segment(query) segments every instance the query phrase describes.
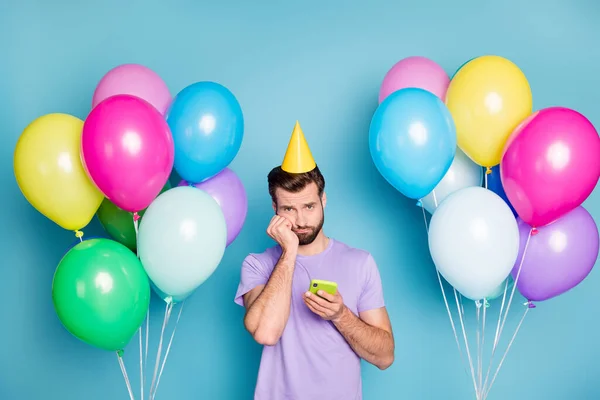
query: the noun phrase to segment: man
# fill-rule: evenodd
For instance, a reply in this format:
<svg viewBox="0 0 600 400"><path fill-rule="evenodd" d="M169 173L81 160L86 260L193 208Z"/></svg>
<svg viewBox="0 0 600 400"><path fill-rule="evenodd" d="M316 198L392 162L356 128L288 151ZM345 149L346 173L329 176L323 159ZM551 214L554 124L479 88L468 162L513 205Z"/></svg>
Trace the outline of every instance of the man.
<svg viewBox="0 0 600 400"><path fill-rule="evenodd" d="M361 358L382 369L388 368L394 361L394 340L390 321L385 307L380 277L377 266L371 255L365 251L353 248L326 236L323 231L324 211L327 202L324 179L314 161L297 121L282 165L273 169L268 175L269 189L275 213L266 231L278 244L261 253L252 253L243 260L240 282L235 301L246 308L244 323L246 328L257 342L264 345L255 393L255 400L362 400L362 387L360 365ZM338 292L334 295L323 293L313 294L308 291L311 279L329 280L338 283Z"/></svg>

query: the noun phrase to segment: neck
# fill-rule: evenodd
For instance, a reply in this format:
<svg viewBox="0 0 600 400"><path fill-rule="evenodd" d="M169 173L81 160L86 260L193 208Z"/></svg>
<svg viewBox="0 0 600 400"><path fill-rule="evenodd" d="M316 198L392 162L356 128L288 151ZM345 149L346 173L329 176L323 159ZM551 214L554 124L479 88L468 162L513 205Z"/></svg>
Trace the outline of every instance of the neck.
<svg viewBox="0 0 600 400"><path fill-rule="evenodd" d="M326 249L329 244L329 238L324 234L323 230L321 230L315 240L311 244L299 246L298 250L298 254L304 256L310 256L318 254L322 252Z"/></svg>

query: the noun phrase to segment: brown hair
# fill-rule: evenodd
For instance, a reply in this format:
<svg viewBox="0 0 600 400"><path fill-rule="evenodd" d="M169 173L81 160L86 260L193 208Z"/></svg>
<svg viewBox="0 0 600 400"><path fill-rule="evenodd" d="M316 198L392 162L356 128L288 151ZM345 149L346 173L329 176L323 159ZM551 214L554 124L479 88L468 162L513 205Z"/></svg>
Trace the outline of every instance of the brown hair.
<svg viewBox="0 0 600 400"><path fill-rule="evenodd" d="M317 185L319 197L323 195L325 184L325 180L318 167L306 173L289 173L281 169L281 165L271 170L268 175L268 181L269 193L274 203L276 203L276 198L275 193L277 188L279 188L289 192L296 193L302 190L311 183L315 183Z"/></svg>

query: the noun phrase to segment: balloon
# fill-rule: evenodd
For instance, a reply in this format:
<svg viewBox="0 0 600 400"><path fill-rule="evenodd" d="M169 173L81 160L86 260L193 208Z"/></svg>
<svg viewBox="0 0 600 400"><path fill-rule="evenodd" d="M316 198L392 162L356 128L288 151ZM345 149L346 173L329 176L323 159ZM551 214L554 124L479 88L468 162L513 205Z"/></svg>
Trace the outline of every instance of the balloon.
<svg viewBox="0 0 600 400"><path fill-rule="evenodd" d="M536 112L519 126L508 141L501 165L501 178L508 198L520 217L528 224L537 227L546 225L582 204L594 189L600 176L600 139L596 130L588 119L576 111L562 107L551 107Z"/></svg>
<svg viewBox="0 0 600 400"><path fill-rule="evenodd" d="M26 200L39 212L63 228L74 231L81 229L89 224L104 197L88 177L80 160L80 149L83 121L71 115L56 113L37 118L26 127L18 140L14 153L14 171L17 183Z"/></svg>
<svg viewBox="0 0 600 400"><path fill-rule="evenodd" d="M579 206L569 212L553 223L539 228L537 234L531 236L525 253L525 247L532 227L519 218L518 222L520 233L520 251L512 272L513 277L517 283L518 290L528 301L544 301L562 294L576 286L586 278L593 268L599 253L599 235L597 226L592 217L583 207ZM520 266L520 273L517 277Z"/></svg>
<svg viewBox="0 0 600 400"><path fill-rule="evenodd" d="M227 227L227 238L226 245L229 246L236 238L240 232L244 224L247 213L247 196L243 184L233 170L226 168L214 177L201 183L192 185L206 192L212 196L217 202L223 211ZM191 185L183 179L178 186L187 186Z"/></svg>
<svg viewBox="0 0 600 400"><path fill-rule="evenodd" d="M502 57L489 55L475 58L459 69L451 81L446 94L446 103L453 117L456 126L458 146L477 164L487 167L491 167L500 163L503 149L507 139L516 126L532 112L532 93L528 82L522 71L513 63Z"/></svg>
<svg viewBox="0 0 600 400"><path fill-rule="evenodd" d="M105 198L98 210L97 215L100 222L105 230L113 239L126 246L134 252L137 248L137 240L132 213L120 209L109 200ZM167 180L160 193L165 191L171 189L171 184ZM139 211L139 218L143 217L146 209Z"/></svg>
<svg viewBox="0 0 600 400"><path fill-rule="evenodd" d="M502 296L504 296L505 288L506 290L506 300L508 300L509 299L512 292L512 289L514 285L514 281L510 275L509 275L507 279L501 283L498 287L489 294L486 298L488 301L497 299L498 298ZM507 280L508 282L508 288L507 285Z"/></svg>
<svg viewBox="0 0 600 400"><path fill-rule="evenodd" d="M515 262L519 249L519 233L516 220L505 202L493 192L481 187L468 187L457 191L448 196L439 206L431 219L429 230L429 244L431 256L438 270L447 281L464 296L472 300L481 300L493 294L501 283L508 277Z"/></svg>
<svg viewBox="0 0 600 400"><path fill-rule="evenodd" d="M242 144L244 125L242 110L235 96L226 88L218 83L210 82L197 82L183 89L175 98L168 112L167 120L173 134L175 146L175 162L174 167L182 179L195 183L201 182L217 174L230 164L237 154Z"/></svg>
<svg viewBox="0 0 600 400"><path fill-rule="evenodd" d="M371 156L377 169L390 184L408 198L419 199L431 192L444 176L450 167L454 157L456 146L456 135L452 118L443 102L429 91L416 88L406 88L394 92L379 105L371 121L369 133L369 144Z"/></svg>
<svg viewBox="0 0 600 400"><path fill-rule="evenodd" d="M114 95L127 94L135 96L145 100L157 109L161 114L165 113L172 99L169 89L166 84L157 73L147 67L137 64L123 64L112 69L101 79L96 88L93 97L92 108L97 106L101 102Z"/></svg>
<svg viewBox="0 0 600 400"><path fill-rule="evenodd" d="M118 207L126 211L138 212L146 208L159 193L169 178L173 166L174 156L173 140L168 126L161 114L146 101L130 95L116 95L103 101L92 110L84 124L82 142L82 157L87 173L106 197Z"/></svg>
<svg viewBox="0 0 600 400"><path fill-rule="evenodd" d="M429 91L442 100L445 98L446 91L450 82L450 78L443 68L435 62L425 57L417 56L413 56L402 59L398 62L386 73L380 89L379 98L379 104L392 93L398 90L411 87L424 89Z"/></svg>
<svg viewBox="0 0 600 400"><path fill-rule="evenodd" d="M55 273L52 285L52 296L55 309L61 322L68 331L83 342L105 350L114 351L122 350L128 343L146 317L150 300L150 284L138 258L127 247L108 239L90 239L82 242L71 249L61 260Z"/></svg>
<svg viewBox="0 0 600 400"><path fill-rule="evenodd" d="M457 147L455 156L449 169L446 173L441 181L436 185L435 189L421 200L422 205L429 213L433 213L441 202L450 194L460 189L473 186L481 186L483 178L483 171L482 167L476 164L471 160Z"/></svg>
<svg viewBox="0 0 600 400"><path fill-rule="evenodd" d="M514 216L517 217L516 211L510 202L507 197L502 183L500 169L500 165L491 168L491 173L487 175L487 188L495 193L503 199L507 204L513 213Z"/></svg>
<svg viewBox="0 0 600 400"><path fill-rule="evenodd" d="M138 244L138 254L149 277L162 294L174 298L165 300L181 301L212 275L223 257L226 246L227 232L225 217L219 205L213 197L206 192L193 187L184 186L171 189L157 197L147 209L139 227Z"/></svg>
<svg viewBox="0 0 600 400"><path fill-rule="evenodd" d="M81 243L83 241L90 240L96 238L108 239L106 237L100 236L92 236L86 237L88 236L82 236L81 238L77 238L72 244L68 246L63 255L63 257L73 248L77 245Z"/></svg>

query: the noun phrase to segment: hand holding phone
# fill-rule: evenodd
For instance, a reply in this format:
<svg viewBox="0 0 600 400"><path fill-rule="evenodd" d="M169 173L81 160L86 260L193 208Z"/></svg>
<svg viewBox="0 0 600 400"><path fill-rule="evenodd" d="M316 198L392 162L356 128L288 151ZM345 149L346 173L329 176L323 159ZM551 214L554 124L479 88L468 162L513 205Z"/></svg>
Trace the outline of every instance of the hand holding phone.
<svg viewBox="0 0 600 400"><path fill-rule="evenodd" d="M313 279L311 281L309 291L314 294L317 294L319 290L321 290L333 296L337 293L337 283L335 282L324 280Z"/></svg>

